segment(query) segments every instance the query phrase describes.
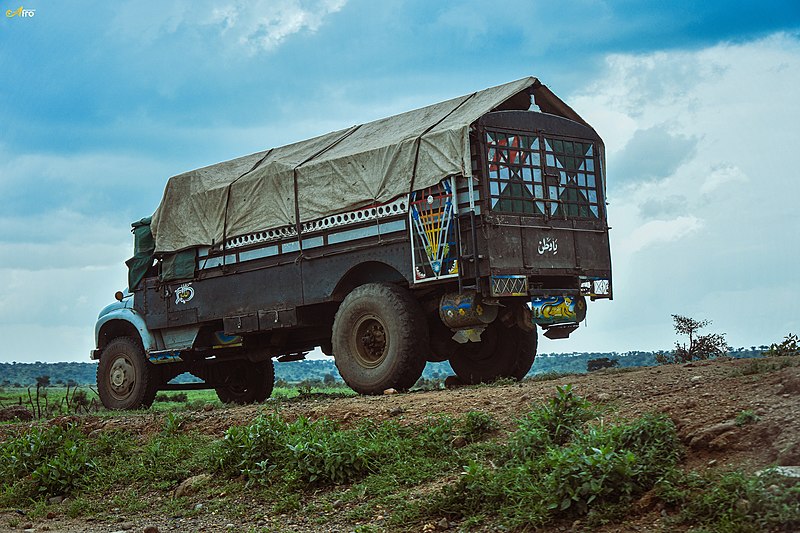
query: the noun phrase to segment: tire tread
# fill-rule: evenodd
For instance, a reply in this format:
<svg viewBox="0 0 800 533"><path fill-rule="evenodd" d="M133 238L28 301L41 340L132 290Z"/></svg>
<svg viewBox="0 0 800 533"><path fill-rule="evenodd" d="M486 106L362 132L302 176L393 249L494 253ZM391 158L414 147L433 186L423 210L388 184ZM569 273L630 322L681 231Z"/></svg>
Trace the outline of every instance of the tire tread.
<svg viewBox="0 0 800 533"><path fill-rule="evenodd" d="M399 360L393 364L394 370L390 378L373 384L365 384L357 383L350 374L348 365L343 356L337 356L334 348L335 362L338 370L350 387L362 394L379 394L389 388L406 390L415 384L421 375L425 365L424 353L428 343L428 332L427 323L419 303L412 297L408 290L395 285L380 283L370 283L356 287L351 291L341 304L335 316L333 330L334 346L341 328L341 322L351 303L363 298L378 299L392 311L393 315L392 319L402 325L399 329L400 338L391 342L398 342L401 347L406 347L399 355Z"/></svg>
<svg viewBox="0 0 800 533"><path fill-rule="evenodd" d="M104 406L110 409L129 409L148 408L154 401L158 386L158 381L153 374L153 369L149 367L150 363L145 358L144 350L139 341L129 336L120 336L111 340L104 348L99 361L96 373L98 388L98 393ZM112 398L105 388L105 375L108 370L109 361L105 354L112 350L116 345L121 345L120 349L125 350L133 359L140 358L144 371L135 377L140 382L144 385L139 387L132 400L123 404Z"/></svg>

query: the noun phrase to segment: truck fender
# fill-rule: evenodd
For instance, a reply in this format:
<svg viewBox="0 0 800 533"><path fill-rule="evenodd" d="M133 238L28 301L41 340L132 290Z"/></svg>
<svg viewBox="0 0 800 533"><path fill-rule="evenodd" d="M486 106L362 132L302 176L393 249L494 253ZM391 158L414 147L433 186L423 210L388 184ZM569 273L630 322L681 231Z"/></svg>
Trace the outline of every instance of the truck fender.
<svg viewBox="0 0 800 533"><path fill-rule="evenodd" d="M101 351L110 340L119 336L129 336L140 339L146 353L157 349L156 339L148 329L142 316L132 309L125 307L123 308L115 309L100 318L95 325L95 344L97 349L92 351L91 358L95 360L99 359Z"/></svg>

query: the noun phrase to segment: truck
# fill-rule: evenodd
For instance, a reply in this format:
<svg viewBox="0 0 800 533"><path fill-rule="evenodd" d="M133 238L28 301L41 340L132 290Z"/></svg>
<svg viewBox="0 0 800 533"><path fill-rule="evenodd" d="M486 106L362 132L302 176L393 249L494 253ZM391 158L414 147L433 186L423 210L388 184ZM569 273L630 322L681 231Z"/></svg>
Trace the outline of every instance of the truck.
<svg viewBox="0 0 800 533"><path fill-rule="evenodd" d="M272 394L274 362L299 361L315 348L332 357L344 382L361 395L407 390L417 382L427 361L448 361L460 382L474 384L504 378L521 380L531 368L537 351L537 327L550 339L566 339L585 319L588 301L612 298L603 140L585 120L536 78L528 77L436 104L191 171L169 178L156 213L133 224L134 255L128 262L128 288L100 313L95 329L98 392L104 405L112 409L148 408L159 390L213 388L223 403L262 402ZM184 385L171 381L187 371L201 380Z"/></svg>

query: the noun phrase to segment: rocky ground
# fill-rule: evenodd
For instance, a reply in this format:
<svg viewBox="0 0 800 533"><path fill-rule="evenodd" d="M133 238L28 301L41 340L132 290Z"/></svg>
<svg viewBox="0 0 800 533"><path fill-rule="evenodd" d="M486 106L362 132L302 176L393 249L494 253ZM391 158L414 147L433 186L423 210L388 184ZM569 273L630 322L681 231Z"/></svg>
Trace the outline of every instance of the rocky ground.
<svg viewBox="0 0 800 533"><path fill-rule="evenodd" d="M572 383L575 391L596 403L608 405L615 414L628 419L649 412L667 413L675 423L687 451L684 467L695 470L715 469L754 472L771 465L800 466L800 367L795 357L752 360L716 360L621 371L614 369L544 381L527 381L517 384L473 387L349 398L303 397L279 403L280 412L286 417L332 418L347 426L366 418L377 420L395 419L403 423L421 423L431 414L461 415L476 410L491 413L507 428L513 428L514 420L536 403L549 399L557 385ZM354 524L345 519L342 507L319 508L325 518L293 515L270 515L269 509L242 490L235 494L220 494L216 498L229 498L231 506L252 506L252 520L226 517L225 513L165 516L157 504L137 516L115 516L113 509L102 520L67 519L56 504L48 516L32 521L10 509L0 511L0 529L14 522L16 530L57 531L145 531L148 526L163 531L219 531L224 530L327 531L384 530L386 526L378 508L376 515ZM265 410L265 405L201 410L183 413L184 428L222 437L227 427L248 422ZM139 413L109 417L89 416L82 420L89 431L126 427L144 434L162 429L164 413ZM609 527L604 531L663 531L662 509L643 498L637 508L639 512L620 525ZM426 524L425 531L457 530L459 525L445 522ZM556 531L569 531L580 524L567 524L556 527ZM747 413L749 423L742 424L742 413Z"/></svg>

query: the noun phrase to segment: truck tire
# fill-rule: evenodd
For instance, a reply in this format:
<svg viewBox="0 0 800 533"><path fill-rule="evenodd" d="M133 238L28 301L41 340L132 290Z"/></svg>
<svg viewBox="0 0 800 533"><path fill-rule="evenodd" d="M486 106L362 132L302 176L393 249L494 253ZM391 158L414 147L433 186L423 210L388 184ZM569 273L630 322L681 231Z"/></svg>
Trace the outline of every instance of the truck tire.
<svg viewBox="0 0 800 533"><path fill-rule="evenodd" d="M362 394L379 394L388 389L405 390L414 385L421 375L425 365L425 354L428 344L427 322L420 306L412 297L407 289L388 284L372 283L359 286L349 293L340 306L334 320L332 336L333 351L337 368L345 382L354 390Z"/></svg>
<svg viewBox="0 0 800 533"><path fill-rule="evenodd" d="M481 342L475 343L469 342L458 346L450 359L450 364L459 379L466 384L488 383L501 378L522 380L530 369L535 358L537 346L537 337L535 328L530 333L515 326L507 327L497 320L488 325L482 336Z"/></svg>
<svg viewBox="0 0 800 533"><path fill-rule="evenodd" d="M223 384L215 387L218 398L224 403L246 404L263 402L270 397L274 387L274 368L272 358L261 362L235 361L217 370L216 375L221 377Z"/></svg>
<svg viewBox="0 0 800 533"><path fill-rule="evenodd" d="M519 347L517 354L516 362L513 370L511 376L517 380L522 380L529 372L534 362L537 351L537 331L535 328L529 332L515 328L519 337Z"/></svg>
<svg viewBox="0 0 800 533"><path fill-rule="evenodd" d="M109 342L103 350L100 359L97 370L97 379L98 393L103 404L107 409L124 410L146 408L153 404L157 390L157 385L152 366L147 360L141 344L131 337L117 337Z"/></svg>

